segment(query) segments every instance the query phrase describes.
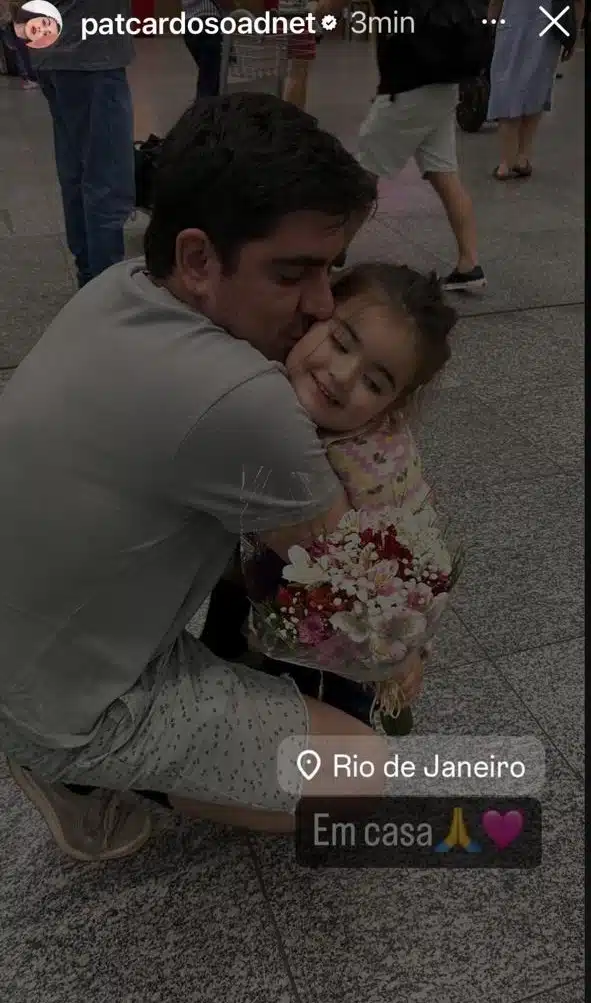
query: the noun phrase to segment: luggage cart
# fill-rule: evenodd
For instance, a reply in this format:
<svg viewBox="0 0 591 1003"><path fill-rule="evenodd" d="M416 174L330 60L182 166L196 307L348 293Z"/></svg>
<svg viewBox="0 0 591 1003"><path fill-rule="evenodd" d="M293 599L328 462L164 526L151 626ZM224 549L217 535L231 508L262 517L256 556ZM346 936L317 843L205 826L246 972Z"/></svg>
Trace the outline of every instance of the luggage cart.
<svg viewBox="0 0 591 1003"><path fill-rule="evenodd" d="M264 86L269 87L278 97L282 96L288 65L288 34L273 34L262 35L233 33L223 35L220 80L220 93L225 94L232 88L239 88L246 84L265 82ZM243 17L249 17L254 20L255 15L245 10L238 10L227 16L237 20ZM282 10L280 16L286 16Z"/></svg>

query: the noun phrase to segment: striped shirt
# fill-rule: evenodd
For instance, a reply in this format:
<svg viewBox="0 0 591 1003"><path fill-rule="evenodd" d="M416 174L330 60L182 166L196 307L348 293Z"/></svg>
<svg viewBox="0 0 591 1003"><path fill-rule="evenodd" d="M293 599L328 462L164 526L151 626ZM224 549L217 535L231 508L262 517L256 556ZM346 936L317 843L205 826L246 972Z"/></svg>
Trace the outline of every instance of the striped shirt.
<svg viewBox="0 0 591 1003"><path fill-rule="evenodd" d="M222 18L223 12L214 0L182 0L182 8L188 18L193 17L208 17L212 16Z"/></svg>

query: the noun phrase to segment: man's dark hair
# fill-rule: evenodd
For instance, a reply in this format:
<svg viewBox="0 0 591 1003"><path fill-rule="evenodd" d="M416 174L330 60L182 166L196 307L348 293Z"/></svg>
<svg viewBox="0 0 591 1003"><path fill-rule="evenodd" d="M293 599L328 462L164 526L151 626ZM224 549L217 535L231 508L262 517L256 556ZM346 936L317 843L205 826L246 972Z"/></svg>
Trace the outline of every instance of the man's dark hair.
<svg viewBox="0 0 591 1003"><path fill-rule="evenodd" d="M315 118L274 96L261 93L237 93L198 101L186 111L164 141L154 181L152 216L144 241L147 269L156 278L167 278L174 268L176 237L187 228L199 228L207 234L226 270L232 270L242 245L271 234L285 215L299 211L317 211L336 218L341 225L353 216L369 212L376 203L377 180L365 171L335 137L320 129Z"/></svg>

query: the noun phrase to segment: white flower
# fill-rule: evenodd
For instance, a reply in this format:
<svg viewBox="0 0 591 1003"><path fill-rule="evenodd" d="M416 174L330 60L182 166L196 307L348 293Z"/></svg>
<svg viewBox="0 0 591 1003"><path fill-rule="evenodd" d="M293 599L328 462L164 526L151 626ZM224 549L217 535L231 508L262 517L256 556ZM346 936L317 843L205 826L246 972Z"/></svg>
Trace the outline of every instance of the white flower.
<svg viewBox="0 0 591 1003"><path fill-rule="evenodd" d="M408 649L402 642L394 641L379 635L372 635L370 639L370 650L373 657L378 661L382 662L397 663L403 660L408 653Z"/></svg>
<svg viewBox="0 0 591 1003"><path fill-rule="evenodd" d="M305 549L299 546L294 546L288 550L288 556L291 563L285 566L283 570L283 576L286 580L299 584L311 586L322 584L328 581L329 577L326 570L321 563L312 559L308 554Z"/></svg>
<svg viewBox="0 0 591 1003"><path fill-rule="evenodd" d="M360 527L360 512L354 510L350 510L342 517L334 533L330 534L329 538L331 541L337 537L341 532L343 535L354 534L359 534L361 530Z"/></svg>
<svg viewBox="0 0 591 1003"><path fill-rule="evenodd" d="M371 618L371 632L389 639L390 643L397 640L409 647L415 647L425 639L428 627L427 617L421 613L404 607L384 610L380 616Z"/></svg>
<svg viewBox="0 0 591 1003"><path fill-rule="evenodd" d="M402 607L405 605L405 593L401 590L401 592L390 595L378 595L375 600L375 602L378 606L381 613L389 613Z"/></svg>
<svg viewBox="0 0 591 1003"><path fill-rule="evenodd" d="M367 624L362 618L347 612L340 612L333 615L329 621L334 628L343 632L355 643L360 643L366 640L368 636Z"/></svg>
<svg viewBox="0 0 591 1003"><path fill-rule="evenodd" d="M368 577L374 590L380 593L392 593L399 590L402 583L401 579L397 577L398 567L398 562L393 559L388 561L383 560L373 564L368 573Z"/></svg>

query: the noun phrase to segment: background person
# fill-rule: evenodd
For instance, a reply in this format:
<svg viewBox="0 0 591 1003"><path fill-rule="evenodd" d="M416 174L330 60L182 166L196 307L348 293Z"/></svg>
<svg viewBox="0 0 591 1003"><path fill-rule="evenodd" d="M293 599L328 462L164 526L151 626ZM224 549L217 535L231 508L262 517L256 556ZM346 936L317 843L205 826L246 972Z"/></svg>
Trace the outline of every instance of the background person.
<svg viewBox="0 0 591 1003"><path fill-rule="evenodd" d="M558 31L543 29L550 23L537 0L490 0L489 19L504 20L497 24L494 54L491 69L491 88L488 112L488 119L499 121L500 161L492 173L497 181L531 177L533 144L543 113L550 110L555 76L561 53L564 59L570 59L574 50L566 51ZM583 3L575 0L576 21L580 25L583 15ZM546 9L553 10L550 0Z"/></svg>
<svg viewBox="0 0 591 1003"><path fill-rule="evenodd" d="M94 35L83 41L81 35L82 18L97 16L97 5L91 0L57 0L56 6L62 15L63 29L55 45L34 51L34 61L40 85L48 102L53 122L56 165L62 196L68 246L75 260L79 288L124 257L124 224L133 212L135 204L133 110L126 70L134 55L132 37L126 34ZM131 0L101 0L100 17L130 17Z"/></svg>
<svg viewBox="0 0 591 1003"><path fill-rule="evenodd" d="M288 68L283 95L284 99L302 109L306 109L309 77L312 64L316 57L317 49L317 40L315 31L305 31L297 34L290 34L288 42ZM308 14L310 3L306 0L267 0L266 9L271 10L277 10L280 17L284 9L297 16L304 17Z"/></svg>
<svg viewBox="0 0 591 1003"><path fill-rule="evenodd" d="M223 36L221 32L210 34L204 31L197 33L186 31L184 38L185 43L198 69L198 77L196 89L197 98L216 96L220 94L220 78L222 55ZM182 0L182 9L187 19L192 18L204 19L211 18L222 19L225 13L233 10L235 5L229 0Z"/></svg>
<svg viewBox="0 0 591 1003"><path fill-rule="evenodd" d="M459 80L480 73L480 49L484 63L484 35L481 17L477 17L469 4L460 4L466 23L455 21L456 7L451 0L449 22L445 21L446 3L442 0L432 6L439 26L432 35L422 26L414 32L377 33L376 44L379 77L378 94L359 132L359 157L365 167L381 177L395 177L413 157L422 175L432 186L442 201L457 243L458 251L456 266L443 282L444 289L474 291L486 287L485 275L479 263L476 219L472 201L459 176L456 141L456 112ZM377 16L391 19L412 16L418 20L416 12L426 6L414 0L374 0L373 8ZM315 13L319 19L326 14L339 14L347 5L346 0L320 0Z"/></svg>

